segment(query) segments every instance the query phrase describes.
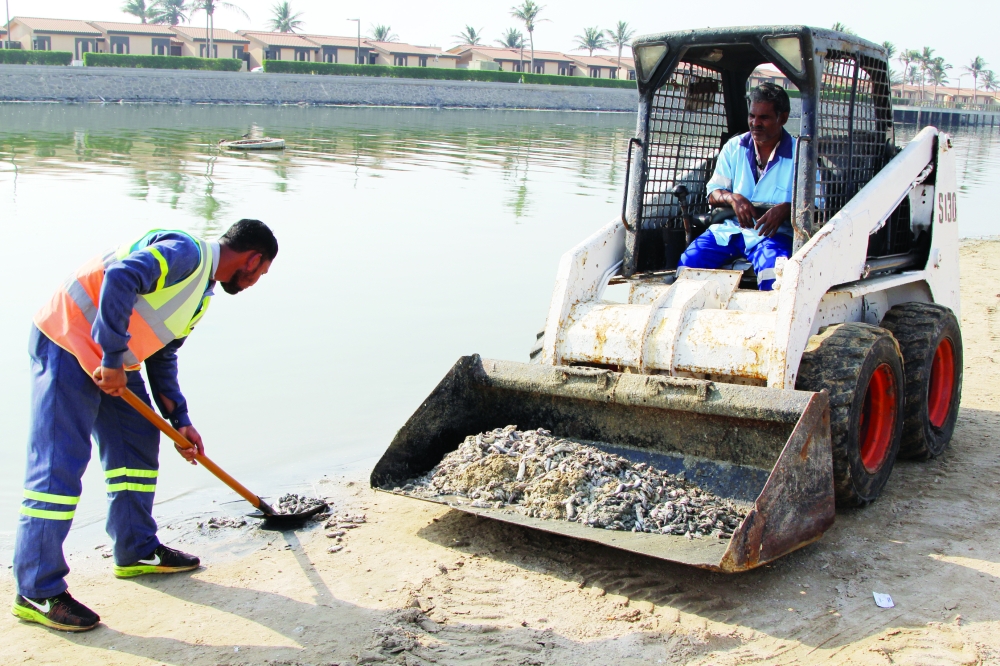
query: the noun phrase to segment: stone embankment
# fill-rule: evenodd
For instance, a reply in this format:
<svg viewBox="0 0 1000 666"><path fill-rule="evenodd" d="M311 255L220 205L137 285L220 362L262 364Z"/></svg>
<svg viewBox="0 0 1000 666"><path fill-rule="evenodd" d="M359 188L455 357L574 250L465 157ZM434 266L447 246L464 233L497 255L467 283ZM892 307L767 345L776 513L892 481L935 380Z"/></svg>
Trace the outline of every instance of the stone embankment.
<svg viewBox="0 0 1000 666"><path fill-rule="evenodd" d="M568 110L635 112L637 104L636 90L624 89L469 81L455 81L199 71L17 65L0 65L0 101L168 103L304 104L441 107L458 108Z"/></svg>

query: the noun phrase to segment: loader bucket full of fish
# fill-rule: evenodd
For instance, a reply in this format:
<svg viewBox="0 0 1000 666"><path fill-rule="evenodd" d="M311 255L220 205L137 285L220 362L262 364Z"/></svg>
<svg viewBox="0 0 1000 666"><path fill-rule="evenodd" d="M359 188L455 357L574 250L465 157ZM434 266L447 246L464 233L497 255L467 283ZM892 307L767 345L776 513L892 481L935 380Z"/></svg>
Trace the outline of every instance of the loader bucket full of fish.
<svg viewBox="0 0 1000 666"><path fill-rule="evenodd" d="M656 375L631 374L590 367L551 366L482 359L475 355L461 358L397 434L371 474L371 487L499 520L703 568L731 572L754 568L818 539L835 519L828 397L824 394Z"/></svg>

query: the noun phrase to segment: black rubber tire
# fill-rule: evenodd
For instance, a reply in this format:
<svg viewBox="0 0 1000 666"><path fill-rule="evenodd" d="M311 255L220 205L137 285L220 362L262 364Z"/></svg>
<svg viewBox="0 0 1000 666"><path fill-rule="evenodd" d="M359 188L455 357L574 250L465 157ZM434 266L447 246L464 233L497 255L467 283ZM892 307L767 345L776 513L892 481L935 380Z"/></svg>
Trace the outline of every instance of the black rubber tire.
<svg viewBox="0 0 1000 666"><path fill-rule="evenodd" d="M828 390L830 396L831 428L834 480L836 498L838 506L863 506L875 500L889 479L899 447L903 425L904 383L903 363L898 345L890 332L882 328L861 323L847 323L827 327L811 338L800 363L796 389L812 391ZM891 422L891 437L882 459L874 471L869 471L861 459L861 417L868 387L874 373L883 364L888 365L895 394L896 413Z"/></svg>
<svg viewBox="0 0 1000 666"><path fill-rule="evenodd" d="M950 442L958 416L963 376L963 351L961 331L957 318L949 308L934 304L912 302L893 306L883 319L882 326L893 333L900 346L903 358L905 379L905 400L903 433L899 456L906 459L928 460L942 454ZM929 402L933 362L938 346L946 339L951 343L954 359L954 379L947 416L938 428L931 423Z"/></svg>

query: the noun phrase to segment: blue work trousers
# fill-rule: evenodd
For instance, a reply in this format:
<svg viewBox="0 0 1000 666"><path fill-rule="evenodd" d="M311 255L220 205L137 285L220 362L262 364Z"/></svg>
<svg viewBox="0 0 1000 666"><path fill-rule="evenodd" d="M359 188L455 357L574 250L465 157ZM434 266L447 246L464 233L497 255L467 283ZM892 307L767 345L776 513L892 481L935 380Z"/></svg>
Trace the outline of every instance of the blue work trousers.
<svg viewBox="0 0 1000 666"><path fill-rule="evenodd" d="M679 265L692 268L717 269L735 260L744 258L752 264L757 277L759 290L772 290L776 276L774 269L777 257L791 257L793 238L782 234L764 238L748 251L742 235L738 233L730 236L728 245L720 245L711 231L706 231L692 241L680 258Z"/></svg>
<svg viewBox="0 0 1000 666"><path fill-rule="evenodd" d="M59 347L33 326L29 345L32 384L31 415L24 494L15 542L14 569L18 593L31 598L48 598L67 590L65 578L69 571L63 552L63 543L69 531L82 488L82 478L91 456L91 436L95 438L105 475L109 504L106 530L114 542L114 559L118 565L128 565L150 555L160 543L156 536L157 526L151 514L158 468L159 431L121 398L109 396L98 388L73 355ZM127 387L148 404L149 398L139 371L127 373Z"/></svg>

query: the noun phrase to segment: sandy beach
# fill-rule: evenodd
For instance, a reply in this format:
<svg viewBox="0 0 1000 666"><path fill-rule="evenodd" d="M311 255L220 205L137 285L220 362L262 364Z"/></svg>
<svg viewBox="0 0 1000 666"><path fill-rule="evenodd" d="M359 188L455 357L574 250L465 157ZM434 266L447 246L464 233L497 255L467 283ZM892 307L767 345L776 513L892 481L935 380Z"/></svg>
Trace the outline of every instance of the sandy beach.
<svg viewBox="0 0 1000 666"><path fill-rule="evenodd" d="M962 410L950 449L941 458L927 463L899 462L883 496L868 508L839 512L834 526L821 540L772 564L740 575L715 574L473 517L453 510L372 491L363 475L317 483L318 491L334 498L334 513L366 517L344 533L339 552L327 552L336 542L320 524L296 533L263 532L252 526L211 531L204 527L170 542L174 530L163 530L167 544L193 551L213 538L233 541L243 555L226 555L215 548L203 557L204 568L190 574L117 580L100 551L70 553L70 592L100 613L104 625L87 634L65 634L18 622L6 611L0 618L0 662L7 664L458 664L474 666L491 664L1000 664L1000 456L996 448L1000 422L996 386L1000 384L1000 241L969 241L961 247L962 300L965 370ZM9 602L15 590L9 569L0 574L0 599ZM877 608L872 592L891 594L896 608Z"/></svg>

